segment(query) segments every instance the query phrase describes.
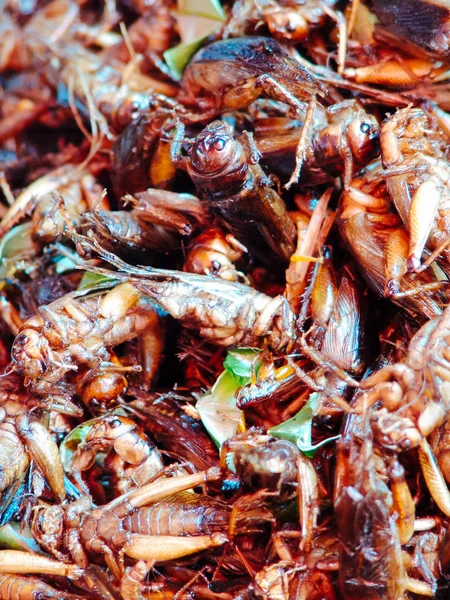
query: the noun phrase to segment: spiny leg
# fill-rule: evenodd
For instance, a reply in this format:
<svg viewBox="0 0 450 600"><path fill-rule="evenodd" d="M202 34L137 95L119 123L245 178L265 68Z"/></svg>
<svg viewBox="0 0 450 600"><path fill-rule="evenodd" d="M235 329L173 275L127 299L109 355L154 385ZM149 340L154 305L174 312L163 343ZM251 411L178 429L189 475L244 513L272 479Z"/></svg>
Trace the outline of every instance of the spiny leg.
<svg viewBox="0 0 450 600"><path fill-rule="evenodd" d="M311 131L313 124L315 110L317 103L315 96L313 96L310 101L305 117L300 137L295 154L296 162L295 168L288 182L284 187L288 190L295 182L296 184L300 176L302 166L305 156L307 147L310 142L311 135Z"/></svg>
<svg viewBox="0 0 450 600"><path fill-rule="evenodd" d="M418 449L418 455L421 468L426 484L433 499L442 512L447 516L450 516L450 493L430 446L425 438L420 443Z"/></svg>

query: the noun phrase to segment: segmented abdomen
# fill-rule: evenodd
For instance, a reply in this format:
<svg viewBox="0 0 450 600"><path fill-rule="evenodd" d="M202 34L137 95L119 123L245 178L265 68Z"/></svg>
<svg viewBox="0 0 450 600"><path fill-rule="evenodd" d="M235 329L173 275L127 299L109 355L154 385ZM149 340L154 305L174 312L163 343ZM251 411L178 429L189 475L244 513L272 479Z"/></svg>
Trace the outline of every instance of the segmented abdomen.
<svg viewBox="0 0 450 600"><path fill-rule="evenodd" d="M0 600L51 600L49 599L61 600L64 598L78 598L72 594L68 594L56 589L34 577L27 577L16 575L0 574Z"/></svg>
<svg viewBox="0 0 450 600"><path fill-rule="evenodd" d="M16 432L15 425L9 421L5 421L0 424L0 492L6 489L15 481L16 481L29 465L29 460L22 443Z"/></svg>
<svg viewBox="0 0 450 600"><path fill-rule="evenodd" d="M171 535L175 536L206 535L227 529L228 525L230 510L227 505L220 503L213 505L202 506L203 499L196 504L172 503L163 502L149 507L143 508L128 516L123 521L123 529L131 532L146 535Z"/></svg>

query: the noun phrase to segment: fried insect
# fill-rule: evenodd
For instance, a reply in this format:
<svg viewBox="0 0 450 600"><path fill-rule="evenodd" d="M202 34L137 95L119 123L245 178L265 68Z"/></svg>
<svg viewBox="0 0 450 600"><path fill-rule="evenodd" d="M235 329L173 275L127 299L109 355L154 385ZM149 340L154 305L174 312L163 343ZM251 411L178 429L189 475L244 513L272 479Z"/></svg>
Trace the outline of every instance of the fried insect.
<svg viewBox="0 0 450 600"><path fill-rule="evenodd" d="M84 292L73 292L46 306L39 307L37 316L31 318L23 325L16 338L11 353L14 370L23 375L27 387L35 393L48 398L59 398L59 403L64 404L64 398L73 395L74 390L67 386L64 378L74 370L84 385L93 376L103 373L123 373L126 369L112 360L111 349L125 341L133 339L149 328L158 327L159 319L155 306L149 299L142 296L131 285L123 284L106 293L88 295ZM116 400L117 389L114 385L112 389L102 389L102 396L97 399L103 405Z"/></svg>
<svg viewBox="0 0 450 600"><path fill-rule="evenodd" d="M172 85L138 72L131 74L126 64L111 60L105 65L103 56L87 50L79 40L85 31L88 38L100 40L101 29L82 23L80 16L80 7L65 0L54 0L34 14L22 32L30 61L33 67L45 72L48 80L53 83L55 79L61 84L67 86L69 98L73 107L75 98L89 112L92 119L105 135L109 135L108 124L119 131L127 125L140 108L148 108L152 92L174 95L176 91ZM77 106L75 118L79 116Z"/></svg>
<svg viewBox="0 0 450 600"><path fill-rule="evenodd" d="M230 511L228 505L204 495L194 494L180 494L188 489L219 479L220 473L216 468L193 475L179 476L148 484L121 496L106 505L94 508L88 495L69 506L39 506L34 515L32 526L33 535L40 545L59 560L66 562L74 561L82 568L88 567L90 560L106 562L117 582L123 577L123 556L146 561L167 561L221 545L227 541L226 533ZM171 500L166 499L175 494L179 495Z"/></svg>
<svg viewBox="0 0 450 600"><path fill-rule="evenodd" d="M83 214L83 224L92 227L96 236L107 249L118 251L118 247L126 256L130 255L134 257L146 255L150 258L155 253L171 251L178 249L181 242L180 238L191 235L194 230L206 221L206 215L203 204L196 197L189 194L178 194L164 190L149 189L144 192L138 193L134 196L128 194L122 199L133 207L131 211L93 210Z"/></svg>
<svg viewBox="0 0 450 600"><path fill-rule="evenodd" d="M380 137L382 162L385 170L386 185L395 206L409 233L409 245L406 258L409 271L417 272L421 270L422 254L425 246L432 250L434 256L442 255L444 264L449 262L450 252L448 248L450 233L447 215L450 204L450 167L445 155L447 144L434 120L418 108L407 108L397 112L382 123Z"/></svg>
<svg viewBox="0 0 450 600"><path fill-rule="evenodd" d="M105 415L91 422L85 441L79 445L71 463L70 470L74 472L87 470L92 467L99 452L103 452L107 454L103 464L106 471L112 473L112 485L116 494L120 495L147 482L163 471L164 465L157 449L141 429L130 419L117 415Z"/></svg>
<svg viewBox="0 0 450 600"><path fill-rule="evenodd" d="M199 420L194 418L183 408L185 399L173 394L168 394L149 404L148 398L144 396L139 397L128 405L130 409L138 418L156 441L159 447L168 450L179 459L187 462L198 470L205 470L209 468L219 466L218 453L217 448L210 438Z"/></svg>
<svg viewBox="0 0 450 600"><path fill-rule="evenodd" d="M304 303L303 309L310 304L310 328L299 337L300 357L295 361L288 355L283 363L275 365L272 356L259 370L252 383L240 389L237 395L237 406L242 409L266 401L273 407L290 398L296 406L304 404L309 393L307 388L323 393L321 413L325 414L329 420L334 413L340 416L339 404L332 405L328 401L329 396L345 397L347 393L357 383L352 377L360 374L364 366L364 360L366 307L359 283L349 268L337 275L331 264L329 248L324 247L322 262L316 266L317 270L313 276L308 293L311 297L308 304ZM305 386L301 394L301 381Z"/></svg>
<svg viewBox="0 0 450 600"><path fill-rule="evenodd" d="M299 451L295 445L288 441L276 439L259 431L248 430L247 432L235 436L224 443L221 450L221 460L222 466L227 466L240 477L244 485L254 490L266 489L272 492L277 492L276 500L282 502L292 497L297 492L298 464Z"/></svg>
<svg viewBox="0 0 450 600"><path fill-rule="evenodd" d="M419 314L431 319L441 313L441 303L446 302L445 281L439 281L432 269L418 274L407 273L408 234L397 215L391 209L389 195L382 176L382 170L379 161L374 161L358 177L353 179L348 189L343 192L339 202L338 220L340 231L359 267L362 275L367 283L377 294L391 298L398 304L414 315Z"/></svg>
<svg viewBox="0 0 450 600"><path fill-rule="evenodd" d="M307 569L304 565L300 565L292 560L285 560L274 563L255 574L254 593L256 597L265 600L289 600L294 597L303 598L310 600L336 600L336 596L333 589L330 576L317 570Z"/></svg>
<svg viewBox="0 0 450 600"><path fill-rule="evenodd" d="M371 84L401 90L401 95L409 96L409 89L432 86L439 82L447 82L449 75L448 64L437 54L420 47L421 42L420 35L402 38L390 28L383 27L376 21L376 17L367 10L359 10L356 4L356 10L353 9L350 18L354 25L359 21L354 29L355 39L348 47L347 64L351 66L343 71L343 75L371 94L376 89L362 84ZM412 28L416 22L419 28L425 22L419 18L420 8L410 24ZM397 108L405 106L394 93L397 98L393 103ZM390 18L399 7L398 2L394 1ZM411 8L422 1L415 1L409 4ZM387 100L391 94L383 92ZM432 28L427 26L427 32L431 33ZM380 0L379 5L384 1Z"/></svg>
<svg viewBox="0 0 450 600"><path fill-rule="evenodd" d="M308 101L316 94L325 95L325 87L285 53L280 45L273 39L260 36L253 36L214 42L197 53L188 65L183 78L183 90L187 100L197 105L215 109L216 114L223 109L233 109L246 108L257 98L263 96L281 101L296 109L303 108L299 100Z"/></svg>
<svg viewBox="0 0 450 600"><path fill-rule="evenodd" d="M449 205L450 78L446 0L393 0L391 16L385 0L234 0L197 2L170 0L3 0L0 28L0 377L0 546L28 548L27 555L0 553L0 597L16 600L97 598L101 600L393 600L447 595L450 589L449 478L450 253ZM361 378L364 362L379 351L381 355L366 378ZM369 290L353 273L354 260Z"/></svg>
<svg viewBox="0 0 450 600"><path fill-rule="evenodd" d="M375 600L382 598L386 600L396 600L407 590L433 597L436 588L408 576L403 562L400 535L392 508L391 492L376 473L372 443L368 433L363 431L363 443L359 444L351 425L338 444L338 452L335 512L341 549L339 576L339 586L343 599L349 600L358 596ZM396 485L404 486L404 471L397 462L398 472L392 467L397 479ZM410 494L410 504L414 506ZM407 539L413 535L411 530Z"/></svg>
<svg viewBox="0 0 450 600"><path fill-rule="evenodd" d="M45 243L54 238L57 232L55 221L61 221L61 217L57 212L57 198L58 192L67 191L69 194L68 209L74 220L79 218L80 213L79 209L84 210L89 205L86 201L89 197L88 190L96 185L89 173L74 164L67 164L45 174L37 179L17 196L2 219L0 226L0 233L4 234L15 225L35 206L36 217L33 223L33 232L37 239Z"/></svg>
<svg viewBox="0 0 450 600"><path fill-rule="evenodd" d="M119 255L132 258L139 257L144 261L154 257L154 254L160 251L167 250L177 246L177 240L173 233L166 230L162 227L146 223L134 211L113 211L93 210L83 215L84 222L94 229L96 237L105 248L116 251Z"/></svg>
<svg viewBox="0 0 450 600"><path fill-rule="evenodd" d="M450 363L447 358L450 322L450 309L448 306L440 316L426 322L411 340L404 362L386 366L363 381L361 385L366 391L358 400L359 406L370 406L381 400L384 407L373 412L372 425L375 440L384 447L397 451L418 446L431 433L444 422L448 413L448 371Z"/></svg>
<svg viewBox="0 0 450 600"><path fill-rule="evenodd" d="M61 501L65 499L64 473L60 462L58 449L54 440L43 423L38 411L39 407L38 401L21 389L18 380L10 375L6 380L2 380L2 387L0 395L0 492L3 496L9 489L13 493L22 482L31 461L35 463L54 495ZM2 505L2 514L5 509ZM32 409L35 414L31 414Z"/></svg>
<svg viewBox="0 0 450 600"><path fill-rule="evenodd" d="M100 41L99 30L88 26L79 19L78 7L64 0L55 0L34 15L26 27L30 46L32 46L40 64L50 62L48 68L50 80L57 74L59 81L68 88L69 97L76 99L89 110L99 111L113 128L120 131L129 123L138 110L148 108L153 93L174 96L177 90L173 85L143 74L137 67L140 59L136 57L134 66L109 58L107 65L103 53L95 53L89 50L79 41L81 30L84 29L94 39ZM62 45L61 35L66 36Z"/></svg>
<svg viewBox="0 0 450 600"><path fill-rule="evenodd" d="M170 157L170 143L173 136L172 131L175 125L174 115L172 111L160 108L143 112L131 121L114 143L112 149L113 170L111 174L113 189L118 199L127 193L132 194L143 191L150 187L156 187L164 189L170 188L175 177L176 169Z"/></svg>
<svg viewBox="0 0 450 600"><path fill-rule="evenodd" d="M239 389L236 395L236 404L239 409L244 410L258 404L258 411L267 407L264 416L264 425L277 425L283 418L280 412L288 401L296 400L303 404L309 394L308 388L321 392L323 388L306 372L310 362L308 358L301 358L294 363L290 358L283 361L281 366L277 366L273 356L269 354L254 379L251 383Z"/></svg>
<svg viewBox="0 0 450 600"><path fill-rule="evenodd" d="M264 434L261 429L252 428L227 440L221 448L221 463L237 474L243 485L253 491L253 495L241 497L233 506L230 523L230 533L234 532L236 519L241 507L252 503L252 498L258 499L259 503L275 506L286 503L297 498L301 530L298 534L301 552L310 552L320 508L319 503L319 486L317 474L310 460L304 457L293 443L285 440L280 440Z"/></svg>
<svg viewBox="0 0 450 600"><path fill-rule="evenodd" d="M247 250L231 233L226 233L221 229L217 227L207 229L197 236L188 252L183 268L183 270L188 272L213 276L230 281L239 281L239 279L246 279L244 275L236 270L234 263L242 257Z"/></svg>
<svg viewBox="0 0 450 600"><path fill-rule="evenodd" d="M98 129L105 135L110 136L109 127L119 133L124 130L140 111L150 109L153 102L158 104L163 97L176 95L176 87L139 73L125 80L126 66L120 63L104 65L99 55L83 50L75 44L73 48L68 48L62 56L58 66L59 78L67 87L69 95L85 106L85 111L96 111L89 116L96 119Z"/></svg>
<svg viewBox="0 0 450 600"><path fill-rule="evenodd" d="M110 349L109 354L110 363L116 366L115 372L107 369L97 369L92 374L86 373L67 386L65 397L65 402L61 404L61 398L49 398L49 406L68 414L80 414L80 409L71 402L68 397L75 393L81 400L93 413L102 412L107 408L116 404L119 397L125 390L128 384L127 380L121 371L130 370L128 366L124 369L118 357ZM13 334L17 336L26 323L26 319L20 318L23 313L27 316L35 314L41 306L45 306L61 298L66 294L71 293L74 288L70 281L64 281L58 278L55 273L47 271L40 279L40 288L36 291L36 281L28 285L20 285L17 280L16 285L22 293L22 301L19 305L19 311L7 300L7 293L2 297L3 305L3 313ZM159 321L156 327L141 332L140 339L145 347L149 350L149 354L142 361L143 368L141 378L142 383L150 384L156 376L164 345L164 329ZM66 385L61 385L60 393Z"/></svg>
<svg viewBox="0 0 450 600"><path fill-rule="evenodd" d="M344 183L347 188L355 169L366 165L373 157L378 147L379 125L375 117L368 113L356 100L347 100L324 109L317 107L308 145L306 151L304 172L301 178L318 183L344 173ZM285 168L293 166L295 150L298 140L300 123L285 117L268 117L255 120L255 142L264 163L268 164L278 172L281 167L280 175L285 175Z"/></svg>
<svg viewBox="0 0 450 600"><path fill-rule="evenodd" d="M208 111L211 115L216 116L223 110L235 110L247 107L259 97L265 97L283 102L296 111L302 111L304 107L303 102L310 102L296 151L296 167L287 186L297 181L308 143L309 130L313 119L316 95L324 96L326 92L325 86L313 77L281 48L274 39L256 36L232 39L215 42L197 52L185 70L182 83L183 92L179 100Z"/></svg>
<svg viewBox="0 0 450 600"><path fill-rule="evenodd" d="M348 393L351 384L345 374L355 377L359 376L364 369L364 359L366 308L360 285L355 276L347 268L347 272L336 274L326 249L323 263L318 266L317 274L311 293L311 315L313 323L308 335L303 338L302 347L304 353L318 365L318 369L310 375L319 383L324 383L324 401L329 395L345 397ZM336 409L326 405L320 409L330 417Z"/></svg>
<svg viewBox="0 0 450 600"><path fill-rule="evenodd" d="M235 235L240 242L246 245L251 253L265 262L271 263L275 260L286 262L294 251L295 227L289 216L284 203L280 197L270 186L271 182L265 175L258 162L260 156L250 133L244 132L238 141L234 139L230 128L224 121L214 121L201 132L195 140L188 159L180 157L177 162L186 169L194 183L205 199L210 210L221 218L222 223Z"/></svg>
<svg viewBox="0 0 450 600"><path fill-rule="evenodd" d="M84 597L57 589L36 577L29 577L18 575L0 574L0 596L1 600L49 600L53 599L58 600L80 600Z"/></svg>
<svg viewBox="0 0 450 600"><path fill-rule="evenodd" d="M323 26L328 16L337 23L339 34L338 67L339 71L344 67L347 38L347 28L346 21L342 13L333 9L336 0L282 0L278 2L272 2L268 0L264 0L257 2L253 0L237 0L233 5L232 11L222 33L223 38L240 36L258 29L263 22L268 28L273 37L283 42L289 41L295 43L306 41L314 29Z"/></svg>
<svg viewBox="0 0 450 600"><path fill-rule="evenodd" d="M90 270L127 282L146 296L151 298L174 318L180 320L188 327L198 329L199 335L217 345L226 346L238 343L244 345L255 346L266 344L275 350L290 347L296 339L294 323L295 317L283 295L272 298L245 285L210 277L149 267L133 267L105 250L97 243L88 237L67 232L68 235L82 247L92 251L120 270L112 271L98 267L89 267Z"/></svg>
<svg viewBox="0 0 450 600"><path fill-rule="evenodd" d="M74 175L67 175L74 180L66 185L61 185L49 193L45 193L39 197L32 215L32 236L41 246L50 243L56 239L64 222L64 215L58 206L59 202L58 198L64 198L64 211L73 223L77 225L81 222L83 214L92 208L94 203L98 203L98 209L109 209L108 199L102 193L102 189L97 180L88 172L73 165ZM100 202L96 201L101 198Z"/></svg>
<svg viewBox="0 0 450 600"><path fill-rule="evenodd" d="M206 225L208 218L202 202L196 197L190 194L184 193L177 193L164 190L154 189L147 189L146 191L138 193L135 196L127 195L123 198L124 202L131 204L135 213L146 222L156 224L171 230L176 231L181 235L190 235L196 227Z"/></svg>
<svg viewBox="0 0 450 600"><path fill-rule="evenodd" d="M320 26L326 18L326 8L335 4L334 0L329 1L322 5L315 0L305 2L293 0L276 3L262 2L257 4L246 0L239 0L234 2L232 12L222 34L224 38L242 36L249 32L248 30L264 21L272 35L281 41L290 40L298 42L306 39L311 27Z"/></svg>

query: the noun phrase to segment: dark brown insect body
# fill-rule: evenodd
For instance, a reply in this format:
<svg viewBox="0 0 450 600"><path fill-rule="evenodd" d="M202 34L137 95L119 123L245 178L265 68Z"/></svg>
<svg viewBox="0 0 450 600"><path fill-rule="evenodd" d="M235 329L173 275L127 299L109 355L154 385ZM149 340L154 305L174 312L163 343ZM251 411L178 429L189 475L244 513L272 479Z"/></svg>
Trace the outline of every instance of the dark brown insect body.
<svg viewBox="0 0 450 600"><path fill-rule="evenodd" d="M272 264L274 260L278 262L286 262L294 251L295 227L288 214L284 203L277 193L270 187L270 183L258 163L259 155L250 135L245 133L238 141L234 139L230 129L225 122L215 121L206 127L196 138L186 165L187 170L193 181L206 200L211 211L221 217L222 221L240 241L248 247L249 251L261 260Z"/></svg>
<svg viewBox="0 0 450 600"><path fill-rule="evenodd" d="M83 221L89 223L94 229L96 238L109 249L116 251L121 250L127 255L151 258L155 252L165 252L180 248L180 236L189 236L195 228L206 220L206 213L203 202L190 194L181 194L159 189L148 189L133 196L127 194L122 200L134 207L131 211L92 210L83 215Z"/></svg>
<svg viewBox="0 0 450 600"><path fill-rule="evenodd" d="M353 377L360 375L364 368L364 354L366 331L364 326L366 321L366 306L359 284L354 276L350 276L350 270L340 275L340 282L330 261L325 259L323 264L319 266L311 296L311 315L314 320L312 331L306 341L318 350L317 355L311 346L301 343L306 356L311 352L310 357L317 363L319 368L314 377L319 382L324 382L324 396L346 396L349 390L349 383L342 375L347 374ZM336 406L327 406L325 401L322 411L330 416L337 410Z"/></svg>
<svg viewBox="0 0 450 600"><path fill-rule="evenodd" d="M373 0L373 9L381 24L394 34L403 38L437 54L447 56L450 51L450 8L447 0Z"/></svg>
<svg viewBox="0 0 450 600"><path fill-rule="evenodd" d="M361 167L368 163L376 151L379 132L379 126L375 117L369 114L355 100L348 100L330 107L326 110L317 107L309 144L306 150L304 177L307 181L321 182L344 172L346 185L348 184L355 167ZM301 123L281 117L257 119L255 126L255 142L262 155L262 160L282 175L286 176L286 168L290 172L293 167Z"/></svg>
<svg viewBox="0 0 450 600"><path fill-rule="evenodd" d="M169 396L163 399L161 398L155 403L151 405L145 397L134 401L131 405L132 410L145 424L145 429L149 431L160 448L169 449L174 454L189 462L198 470L203 470L213 467L219 466L217 447L214 444L199 421L193 418L180 408L177 401L182 401L179 397L172 398Z"/></svg>
<svg viewBox="0 0 450 600"><path fill-rule="evenodd" d="M130 123L116 140L112 146L113 168L111 172L113 189L117 197L121 197L127 193L132 194L143 191L150 187L169 188L175 176L175 168L170 159L169 153L170 147L169 136L173 123L170 112L165 110L153 110L155 111L144 112Z"/></svg>
<svg viewBox="0 0 450 600"><path fill-rule="evenodd" d="M335 513L341 547L339 575L339 587L344 600L355 600L359 598L374 600L396 600L407 590L432 597L436 590L436 579L426 583L407 574L408 563L402 552L402 544L409 542L413 534L415 509L413 500L405 478L405 471L392 454L386 464L373 453L371 434L361 418L353 416L347 417L342 438L338 443L335 488ZM380 469L391 478L391 489L387 487L380 475Z"/></svg>
<svg viewBox="0 0 450 600"><path fill-rule="evenodd" d="M187 66L183 79L183 90L186 98L197 105L204 103L205 107L212 108L218 113L223 109L239 109L248 107L256 98L263 96L282 101L295 108L301 108L301 101L309 101L313 95L325 93L325 87L313 78L310 74L285 52L277 42L271 38L254 36L225 40L213 43L199 51Z"/></svg>
<svg viewBox="0 0 450 600"><path fill-rule="evenodd" d="M274 39L262 37L244 37L216 42L200 50L189 63L184 74L181 99L188 104L194 104L212 116L217 116L224 110L239 110L247 107L258 98L263 97L282 102L292 109L295 114L304 109L304 102L309 103L308 108L297 146L295 168L286 187L297 182L308 144L308 135L313 119L317 95L323 96L327 93L324 84L315 79L289 55L282 48Z"/></svg>
<svg viewBox="0 0 450 600"><path fill-rule="evenodd" d="M115 251L122 256L133 257L139 256L141 261L153 256L153 253L163 249L168 249L175 245L176 240L172 234L159 227L148 224L132 211L109 211L97 210L84 214L83 218L94 227L96 238L107 248Z"/></svg>
<svg viewBox="0 0 450 600"><path fill-rule="evenodd" d="M360 483L355 482L355 487L345 486L342 490L335 505L335 512L341 546L339 581L341 592L345 600L355 600L362 597L369 600L397 600L403 591L404 572L401 554L401 548L394 521L387 505L387 490L376 489L368 474ZM342 443L340 452L349 452ZM362 459L360 455L352 457L358 461Z"/></svg>

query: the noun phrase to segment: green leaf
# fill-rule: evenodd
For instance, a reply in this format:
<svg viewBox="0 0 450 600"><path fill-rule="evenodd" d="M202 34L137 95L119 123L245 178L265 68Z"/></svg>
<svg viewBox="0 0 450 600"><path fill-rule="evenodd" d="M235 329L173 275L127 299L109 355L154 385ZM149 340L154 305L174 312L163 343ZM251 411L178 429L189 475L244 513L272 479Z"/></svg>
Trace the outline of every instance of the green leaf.
<svg viewBox="0 0 450 600"><path fill-rule="evenodd" d="M0 527L0 547L3 549L26 551L42 554L43 553L38 545L35 541L28 526L23 526L23 523L12 522Z"/></svg>
<svg viewBox="0 0 450 600"><path fill-rule="evenodd" d="M224 364L225 369L218 378L212 388L198 400L196 406L203 424L215 443L219 447L228 439L237 433L238 427L243 418L243 412L236 407L236 392L242 386L250 383L253 373L257 373L262 363L260 358L261 350L252 348L241 348L228 351Z"/></svg>
<svg viewBox="0 0 450 600"><path fill-rule="evenodd" d="M36 263L34 259L36 250L32 237L32 225L30 221L16 226L9 230L3 237L0 242L0 281L0 290L6 285L5 280L15 276L19 272L23 272L29 274L36 270Z"/></svg>
<svg viewBox="0 0 450 600"><path fill-rule="evenodd" d="M171 71L180 79L185 68L194 54L195 54L200 47L207 36L203 36L190 43L180 44L164 52L163 55L166 63Z"/></svg>
<svg viewBox="0 0 450 600"><path fill-rule="evenodd" d="M86 271L83 276L78 286L77 290L80 291L93 289L100 285L108 284L115 285L119 281L108 277L104 275Z"/></svg>
<svg viewBox="0 0 450 600"><path fill-rule="evenodd" d="M177 78L181 78L184 70L192 57L198 50L209 35L217 28L218 24L225 19L225 14L219 1L217 0L178 0L178 7L174 15L177 19L180 35L182 42L178 45L164 52L164 59L169 68Z"/></svg>
<svg viewBox="0 0 450 600"><path fill-rule="evenodd" d="M339 438L341 436L334 436L313 445L312 442L312 422L320 401L320 394L314 391L310 396L307 402L295 416L288 420L268 430L268 434L280 439L284 439L296 444L299 449L308 457L312 457L317 449L326 444Z"/></svg>
<svg viewBox="0 0 450 600"><path fill-rule="evenodd" d="M258 371L261 363L258 359L261 353L261 350L253 348L240 348L228 351L227 355L223 364L225 369L237 377L249 380L247 381L242 381L240 385L245 385L250 382L252 375Z"/></svg>
<svg viewBox="0 0 450 600"><path fill-rule="evenodd" d="M290 441L295 444L297 444L299 440L302 443L311 443L312 421L315 411L317 408L320 396L316 391L315 393L311 394L309 399L299 412L295 416L284 422L268 430L269 435Z"/></svg>
<svg viewBox="0 0 450 600"><path fill-rule="evenodd" d="M299 442L297 445L304 455L308 457L308 458L312 458L315 454L318 449L323 446L339 439L340 439L341 435L336 435L325 439L318 443L313 445L306 445L302 446Z"/></svg>
<svg viewBox="0 0 450 600"><path fill-rule="evenodd" d="M35 252L35 247L32 238L32 222L27 222L22 224L15 226L4 235L0 243L0 259L13 258L17 256L21 256Z"/></svg>
<svg viewBox="0 0 450 600"><path fill-rule="evenodd" d="M217 21L224 21L226 16L220 3L218 0L178 0L177 9L178 13L205 17Z"/></svg>
<svg viewBox="0 0 450 600"><path fill-rule="evenodd" d="M229 437L236 435L238 427L243 415L242 411L236 407L235 393L241 385L239 380L229 371L224 371L219 377L210 391L205 394L197 401L196 406L203 424L211 437L219 448Z"/></svg>

